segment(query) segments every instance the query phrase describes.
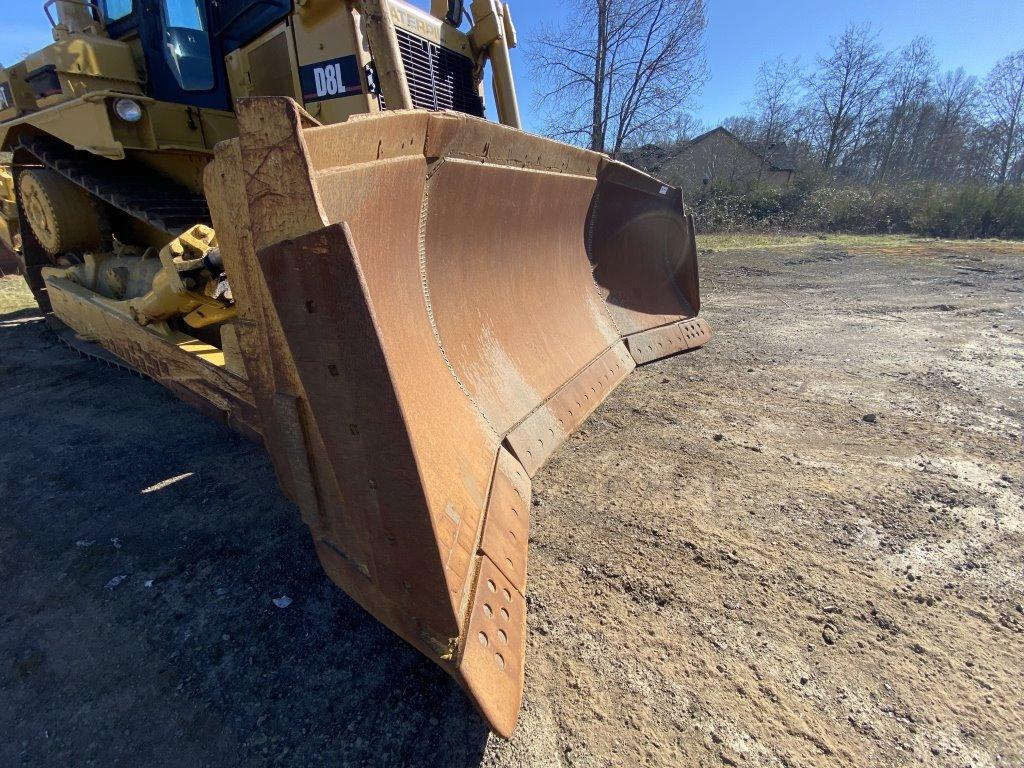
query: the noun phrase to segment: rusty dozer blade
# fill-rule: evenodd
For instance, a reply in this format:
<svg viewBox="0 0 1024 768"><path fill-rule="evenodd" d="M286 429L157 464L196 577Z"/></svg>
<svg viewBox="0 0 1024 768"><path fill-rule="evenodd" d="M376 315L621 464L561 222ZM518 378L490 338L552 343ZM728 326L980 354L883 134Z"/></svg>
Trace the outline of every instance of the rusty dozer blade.
<svg viewBox="0 0 1024 768"><path fill-rule="evenodd" d="M284 489L300 508L327 574L363 607L457 679L498 734L509 736L514 727L522 699L531 476L636 365L701 345L709 338L709 327L695 316L700 306L692 220L684 211L679 191L600 155L453 112L396 111L322 127L286 98L244 100L238 107L240 137L220 145L206 176L207 195L240 314L238 331L267 446Z"/></svg>

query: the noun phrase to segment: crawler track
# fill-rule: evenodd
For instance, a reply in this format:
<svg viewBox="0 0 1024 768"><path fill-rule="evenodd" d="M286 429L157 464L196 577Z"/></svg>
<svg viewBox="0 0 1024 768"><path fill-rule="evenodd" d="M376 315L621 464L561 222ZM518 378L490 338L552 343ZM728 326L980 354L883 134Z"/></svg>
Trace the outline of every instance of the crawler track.
<svg viewBox="0 0 1024 768"><path fill-rule="evenodd" d="M60 174L101 200L141 221L173 235L178 235L195 224L210 223L209 209L204 198L172 180L133 160L110 160L75 149L63 142L49 137L26 136L21 138L16 148L24 149L45 166Z"/></svg>

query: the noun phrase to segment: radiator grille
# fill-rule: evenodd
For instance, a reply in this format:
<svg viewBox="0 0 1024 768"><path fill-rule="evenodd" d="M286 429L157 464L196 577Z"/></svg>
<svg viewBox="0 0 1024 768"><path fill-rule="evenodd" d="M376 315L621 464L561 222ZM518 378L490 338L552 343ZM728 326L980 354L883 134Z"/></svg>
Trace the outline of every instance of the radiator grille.
<svg viewBox="0 0 1024 768"><path fill-rule="evenodd" d="M399 49L405 70L413 105L418 108L433 110L454 110L483 118L483 103L475 88L473 73L473 61L467 57L412 34L401 28L396 28ZM381 107L385 106L381 98Z"/></svg>

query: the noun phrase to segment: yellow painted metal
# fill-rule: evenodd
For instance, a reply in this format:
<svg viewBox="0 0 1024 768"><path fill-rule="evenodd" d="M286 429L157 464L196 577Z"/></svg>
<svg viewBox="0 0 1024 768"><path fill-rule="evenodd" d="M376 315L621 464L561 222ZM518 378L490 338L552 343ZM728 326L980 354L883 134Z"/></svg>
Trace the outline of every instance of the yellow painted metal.
<svg viewBox="0 0 1024 768"><path fill-rule="evenodd" d="M0 125L0 147L9 148L14 138L22 132L31 131L41 132L55 137L78 149L113 159L121 159L125 156L124 145L115 135L107 103L108 99L117 98L118 94L108 91L99 91L77 99L34 112L30 112ZM140 96L139 102L146 102Z"/></svg>
<svg viewBox="0 0 1024 768"><path fill-rule="evenodd" d="M14 254L20 247L18 232L18 216L15 196L13 176L10 168L0 166L0 250L6 253L8 262L12 260L10 254ZM6 254L0 253L0 259Z"/></svg>
<svg viewBox="0 0 1024 768"><path fill-rule="evenodd" d="M215 295L219 274L211 274L203 259L218 244L213 228L198 224L161 248L157 256L127 252L122 254L102 253L86 253L82 262L68 267L44 269L47 284L59 280L55 285L66 289L68 284L73 284L94 294L96 301L109 312L137 324L166 330L168 322L180 317L192 329L202 329L232 320L237 314L233 302ZM73 318L61 318L73 325Z"/></svg>
<svg viewBox="0 0 1024 768"><path fill-rule="evenodd" d="M474 24L468 35L441 21L442 3L432 3L433 16L398 0L298 0L290 17L227 57L232 95L302 95L300 68L353 55L360 71L362 92L299 104L283 98L243 98L236 115L153 100L141 94L140 45L66 31L32 61L53 63L67 91L0 125L0 144L25 131L43 132L105 158L137 157L197 190L197 174L216 144L216 158L205 167L205 194L218 232L196 226L155 253L135 241L113 253L87 253L82 264L64 268L32 266L41 274L56 314L83 338L91 339L241 431L262 436L284 489L299 505L326 571L352 598L460 681L496 731L508 736L516 722L524 686L527 556L531 476L636 365L703 344L709 332L699 312L694 226L678 191L607 157L523 133L509 58L516 36L507 6L497 0L472 0ZM395 108L413 106L399 46L399 29L468 57L478 94L486 61L491 64L500 126L459 113ZM139 102L145 115L135 126L117 122L110 104L127 93ZM366 85L371 63L383 87L388 112ZM220 260L231 280L232 299L226 295Z"/></svg>
<svg viewBox="0 0 1024 768"><path fill-rule="evenodd" d="M225 356L222 350L212 345L190 338L176 342L176 346L189 354L197 357L206 363L214 366L221 367L225 366Z"/></svg>
<svg viewBox="0 0 1024 768"><path fill-rule="evenodd" d="M298 100L302 98L297 59L293 24L282 22L268 30L254 40L229 53L225 58L231 95L233 99L255 96L287 96ZM282 66L282 62L288 62L288 67Z"/></svg>
<svg viewBox="0 0 1024 768"><path fill-rule="evenodd" d="M28 111L38 109L36 100L25 80L27 69L25 62L21 61L7 67L0 66L0 121L10 120Z"/></svg>
<svg viewBox="0 0 1024 768"><path fill-rule="evenodd" d="M224 322L234 317L236 313L233 305L212 295L195 282L204 268L204 257L217 246L217 239L213 229L204 225L196 225L161 249L159 253L161 268L152 278L150 291L128 302L128 310L134 320L144 325L180 317L192 328L201 328ZM207 282L205 288L215 288L215 283Z"/></svg>
<svg viewBox="0 0 1024 768"><path fill-rule="evenodd" d="M511 65L509 49L515 45L515 35L507 7L497 0L473 0L472 9L475 22L469 36L475 49L488 57L492 65L492 85L498 109L499 122L514 128L522 128Z"/></svg>
<svg viewBox="0 0 1024 768"><path fill-rule="evenodd" d="M123 159L129 151L209 153L217 143L238 134L233 113L155 100L145 96L140 42L111 40L103 34L61 33L60 39L0 73L0 83L6 78L11 82L13 107L0 104L0 149L22 130L41 130L79 149L113 159ZM369 23L357 0L334 2L311 0L297 4L291 17L225 57L232 96L283 95L301 99L299 67L354 54L360 69L388 58L384 45L374 61L367 38L376 25ZM378 19L385 27L392 25L477 61L481 73L483 56L490 57L496 69L495 90L501 121L518 126L518 114L507 56L509 24L503 4L486 0L488 11L481 24L496 30L484 50L474 48L468 34L401 0L384 0L386 19ZM337 123L356 115L379 111L377 99L365 89L348 96L304 104L310 113L323 123ZM23 79L29 71L53 65L61 82L61 92L35 100ZM143 106L143 119L134 125L117 119L110 110L113 100L129 95ZM406 102L393 98L392 106Z"/></svg>
<svg viewBox="0 0 1024 768"><path fill-rule="evenodd" d="M140 326L125 314L123 305L105 298L63 275L60 269L44 267L43 272L55 314L65 322L80 340L96 342L137 370L162 384L186 402L251 439L258 440L261 426L252 398L252 393L243 375L209 344L205 344L162 323Z"/></svg>
<svg viewBox="0 0 1024 768"><path fill-rule="evenodd" d="M28 168L20 172L19 181L22 207L28 224L42 246L52 255L97 248L101 241L101 234L93 203L87 192L48 168Z"/></svg>
<svg viewBox="0 0 1024 768"><path fill-rule="evenodd" d="M355 55L358 67L362 69L370 63L370 55L358 13L352 3L339 3L332 0L316 0L297 6L290 23L294 40L296 65L300 67L349 55ZM324 123L342 122L354 115L367 113L377 109L376 99L366 91L324 101L312 101L304 104L309 113ZM303 101L300 92L299 101Z"/></svg>
<svg viewBox="0 0 1024 768"><path fill-rule="evenodd" d="M55 5L57 13L56 23L53 28L53 35L55 40L62 40L73 34L87 33L98 36L102 36L106 33L102 21L102 9L98 0L47 0L44 4L44 10L51 22L55 21L50 14L50 8Z"/></svg>
<svg viewBox="0 0 1024 768"><path fill-rule="evenodd" d="M141 79L128 44L95 35L75 34L57 41L26 57L25 64L29 73L50 66L54 67L61 86L59 93L38 98L38 107L43 108L77 98L89 92L109 90L128 95L142 95Z"/></svg>
<svg viewBox="0 0 1024 768"><path fill-rule="evenodd" d="M390 0L361 0L361 9L367 21L365 32L374 61L381 88L387 102L392 109L411 109L413 105L407 77L397 38Z"/></svg>

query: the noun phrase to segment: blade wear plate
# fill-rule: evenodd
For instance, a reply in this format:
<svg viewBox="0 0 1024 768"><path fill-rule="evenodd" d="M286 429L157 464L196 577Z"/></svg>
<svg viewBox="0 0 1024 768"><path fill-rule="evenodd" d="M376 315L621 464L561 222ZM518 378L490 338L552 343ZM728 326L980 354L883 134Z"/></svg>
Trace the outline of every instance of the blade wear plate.
<svg viewBox="0 0 1024 768"><path fill-rule="evenodd" d="M699 306L693 228L677 191L603 156L456 113L396 111L322 127L287 99L267 98L239 102L240 139L221 144L206 176L207 193L244 331L239 335L266 445L285 491L301 507L327 574L360 604L458 680L498 734L512 733L522 698L531 476L636 365L704 343L708 326L693 319Z"/></svg>

